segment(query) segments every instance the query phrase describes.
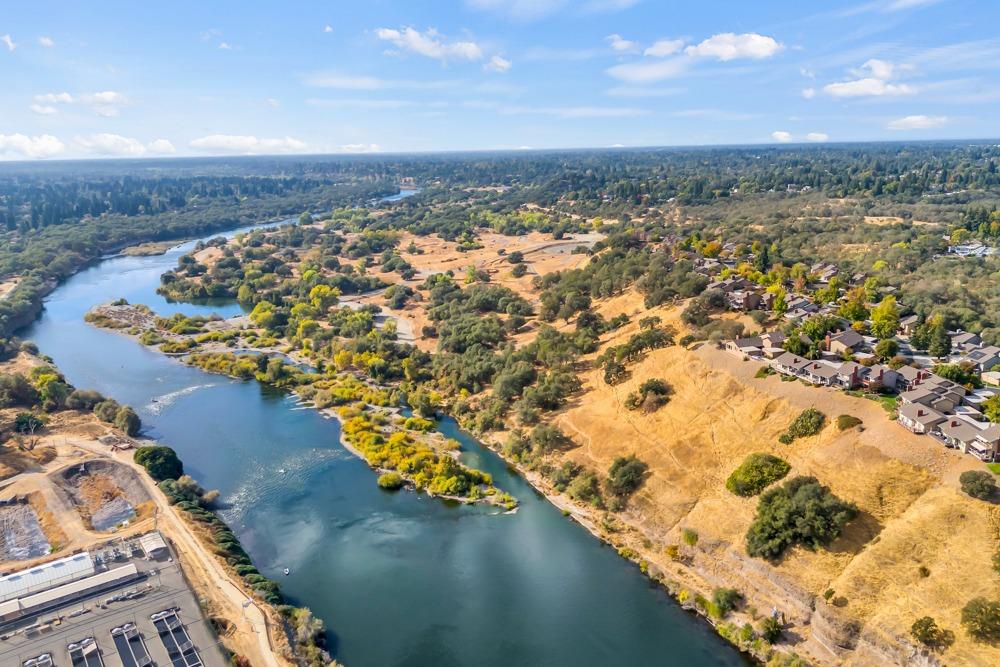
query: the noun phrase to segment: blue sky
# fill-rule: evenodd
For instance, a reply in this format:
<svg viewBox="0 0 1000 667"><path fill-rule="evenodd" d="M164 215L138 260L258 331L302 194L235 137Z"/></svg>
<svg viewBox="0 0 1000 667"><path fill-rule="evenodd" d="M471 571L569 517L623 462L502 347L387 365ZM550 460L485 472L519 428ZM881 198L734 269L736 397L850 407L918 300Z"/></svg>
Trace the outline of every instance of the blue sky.
<svg viewBox="0 0 1000 667"><path fill-rule="evenodd" d="M348 0L264 2L203 1L81 3L37 0L7 4L0 17L0 160L135 156L422 151L963 138L1000 137L1000 2L989 0L856 0L845 2L609 0Z"/></svg>

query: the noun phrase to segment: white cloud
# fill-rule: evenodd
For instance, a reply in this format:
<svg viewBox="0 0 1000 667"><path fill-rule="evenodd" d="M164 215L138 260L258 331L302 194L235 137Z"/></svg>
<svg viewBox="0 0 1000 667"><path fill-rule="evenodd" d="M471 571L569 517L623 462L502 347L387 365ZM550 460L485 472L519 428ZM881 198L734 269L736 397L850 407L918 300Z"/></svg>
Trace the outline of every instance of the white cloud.
<svg viewBox="0 0 1000 667"><path fill-rule="evenodd" d="M881 80L888 80L892 78L897 67L891 62L879 59L870 59L862 65L859 76L864 77L866 72L872 77Z"/></svg>
<svg viewBox="0 0 1000 667"><path fill-rule="evenodd" d="M792 141L792 136L790 132L784 131L775 131L771 133L771 138L776 141L782 143L787 143Z"/></svg>
<svg viewBox="0 0 1000 667"><path fill-rule="evenodd" d="M30 105L29 108L33 113L40 115L53 115L58 113L58 109L55 106L39 104L35 103Z"/></svg>
<svg viewBox="0 0 1000 667"><path fill-rule="evenodd" d="M948 118L944 116L910 115L890 121L887 125L888 130L921 130L938 128L944 125L948 122Z"/></svg>
<svg viewBox="0 0 1000 667"><path fill-rule="evenodd" d="M99 92L83 94L79 96L79 101L90 108L99 115L106 117L115 117L119 115L120 107L128 103L127 98L121 93L114 91L104 91Z"/></svg>
<svg viewBox="0 0 1000 667"><path fill-rule="evenodd" d="M890 83L900 71L909 68L904 66L900 67L891 62L878 59L869 59L858 70L853 70L853 74L859 78L851 80L829 84L823 87L824 92L834 97L895 96L914 94L917 90L913 86L903 83Z"/></svg>
<svg viewBox="0 0 1000 667"><path fill-rule="evenodd" d="M50 48L54 46L54 40L47 36L39 36L38 41L39 45L43 47Z"/></svg>
<svg viewBox="0 0 1000 667"><path fill-rule="evenodd" d="M347 90L364 90L368 91L389 89L412 90L439 90L458 86L461 82L446 80L428 80L424 81L404 80L388 80L366 75L349 75L333 72L315 72L304 77L303 81L306 85L314 87Z"/></svg>
<svg viewBox="0 0 1000 667"><path fill-rule="evenodd" d="M74 96L67 92L42 94L34 96L31 110L39 114L50 115L57 112L55 105L70 105L79 104L90 109L96 114L106 117L114 117L119 115L120 107L128 104L128 98L120 92L112 91L101 91L103 92L85 93Z"/></svg>
<svg viewBox="0 0 1000 667"><path fill-rule="evenodd" d="M278 99L274 98L268 98L264 101L268 106L272 108L276 108L280 107L281 103Z"/></svg>
<svg viewBox="0 0 1000 667"><path fill-rule="evenodd" d="M771 57L783 50L784 46L771 37L753 33L736 34L732 33L722 33L711 36L700 43L686 48L684 52L693 57L711 57L721 61L728 61L738 59L765 59Z"/></svg>
<svg viewBox="0 0 1000 667"><path fill-rule="evenodd" d="M505 73L510 69L512 65L511 61L499 55L495 55L484 65L484 69L499 73Z"/></svg>
<svg viewBox="0 0 1000 667"><path fill-rule="evenodd" d="M375 31L376 36L380 39L391 43L400 50L443 61L453 58L469 60L478 60L484 56L481 47L474 42L468 41L445 42L437 31L431 27L425 33L408 26L399 30L388 28L380 28Z"/></svg>
<svg viewBox="0 0 1000 667"><path fill-rule="evenodd" d="M917 90L908 84L893 84L880 79L870 77L856 80L829 84L822 89L829 95L842 98L849 97L878 96L896 96L914 94Z"/></svg>
<svg viewBox="0 0 1000 667"><path fill-rule="evenodd" d="M684 40L679 39L675 40L663 39L655 42L643 52L645 56L658 57L664 57L672 55L680 51L684 44Z"/></svg>
<svg viewBox="0 0 1000 667"><path fill-rule="evenodd" d="M806 99L810 99L815 98L816 92L815 88L810 87L802 90L801 92L802 96Z"/></svg>
<svg viewBox="0 0 1000 667"><path fill-rule="evenodd" d="M237 135L215 134L192 140L189 145L193 148L206 151L217 151L246 154L291 153L298 153L306 151L309 147L306 143L292 137L276 138L260 138L250 135Z"/></svg>
<svg viewBox="0 0 1000 667"><path fill-rule="evenodd" d="M9 51L11 52L15 50L17 46L13 41L9 33L4 35L0 36L0 42L4 43ZM22 136L20 135L13 135L16 136Z"/></svg>
<svg viewBox="0 0 1000 667"><path fill-rule="evenodd" d="M617 65L606 70L607 74L619 80L634 84L651 83L678 76L686 71L688 64L687 59L681 58L652 61L642 61Z"/></svg>
<svg viewBox="0 0 1000 667"><path fill-rule="evenodd" d="M367 144L361 143L356 143L352 144L348 144L340 146L340 151L348 153L374 153L381 152L381 148L378 144L372 143Z"/></svg>
<svg viewBox="0 0 1000 667"><path fill-rule="evenodd" d="M28 136L23 134L4 135L0 133L0 154L7 155L14 155L22 157L35 159L53 157L60 155L65 152L65 145L56 137L49 135Z"/></svg>
<svg viewBox="0 0 1000 667"><path fill-rule="evenodd" d="M174 145L169 140L163 139L157 139L148 144L147 148L150 153L161 154L172 154L176 152Z"/></svg>
<svg viewBox="0 0 1000 667"><path fill-rule="evenodd" d="M806 140L810 142L825 142L829 140L829 135L825 133L819 132L811 132L806 135Z"/></svg>
<svg viewBox="0 0 1000 667"><path fill-rule="evenodd" d="M625 39L619 34L615 33L607 36L605 39L613 50L620 52L631 52L637 50L638 46L639 46L637 42Z"/></svg>
<svg viewBox="0 0 1000 667"><path fill-rule="evenodd" d="M146 147L138 140L111 133L99 133L83 137L79 136L74 138L73 143L81 151L92 154L125 157L138 157L144 155L147 151Z"/></svg>
<svg viewBox="0 0 1000 667"><path fill-rule="evenodd" d="M326 33L332 33L333 29L331 25L328 24L324 27L323 32Z"/></svg>
<svg viewBox="0 0 1000 667"><path fill-rule="evenodd" d="M223 50L232 50L232 46L228 43L224 41L218 45L218 49Z"/></svg>
<svg viewBox="0 0 1000 667"><path fill-rule="evenodd" d="M67 92L60 93L48 93L34 96L35 103L53 104L57 103L66 104L71 104L75 101L72 95Z"/></svg>

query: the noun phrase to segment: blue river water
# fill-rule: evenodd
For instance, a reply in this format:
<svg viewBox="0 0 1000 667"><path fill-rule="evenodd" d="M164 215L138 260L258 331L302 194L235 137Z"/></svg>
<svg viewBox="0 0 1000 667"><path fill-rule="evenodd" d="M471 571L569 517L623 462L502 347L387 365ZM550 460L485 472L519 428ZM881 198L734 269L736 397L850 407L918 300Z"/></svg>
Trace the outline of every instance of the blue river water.
<svg viewBox="0 0 1000 667"><path fill-rule="evenodd" d="M94 305L122 297L164 313L233 315L243 311L237 303L175 304L155 294L160 277L194 242L153 257L112 257L79 273L49 295L41 319L21 333L52 357L74 386L96 389L137 408L145 424L145 434L177 449L189 473L207 487L219 489L227 508L222 512L262 571L279 581L290 599L313 610L328 626L331 652L349 666L492 666L739 665L746 661L706 625L684 611L633 566L560 513L490 451L445 419L440 430L462 442L465 462L492 473L495 483L522 502L516 514L502 514L493 508L456 506L410 492L382 492L367 466L340 446L338 424L267 388L206 373L147 349L123 335L86 325L82 316Z"/></svg>

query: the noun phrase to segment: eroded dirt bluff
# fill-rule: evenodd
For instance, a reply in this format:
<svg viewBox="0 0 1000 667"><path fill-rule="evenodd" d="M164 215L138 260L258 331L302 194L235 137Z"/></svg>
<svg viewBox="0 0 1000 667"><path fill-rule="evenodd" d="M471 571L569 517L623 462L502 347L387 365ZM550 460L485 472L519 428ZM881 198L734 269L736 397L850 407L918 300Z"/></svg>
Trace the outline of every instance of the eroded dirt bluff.
<svg viewBox="0 0 1000 667"><path fill-rule="evenodd" d="M716 586L737 587L760 615L779 609L792 625L786 634L796 651L821 664L1000 664L1000 649L972 641L960 624L960 609L974 596L996 597L999 582L990 562L997 545L1000 509L962 494L956 480L962 470L983 468L975 459L947 449L931 438L913 435L895 423L878 403L774 377L754 378L758 366L707 345L695 350L674 347L654 351L632 367L629 379L615 387L605 385L600 369L584 374L584 393L553 420L580 446L559 455L604 473L616 457L634 454L650 465L650 474L621 517L635 531L616 535L676 582L707 595ZM746 555L744 539L759 499L738 497L725 489L725 479L752 452L771 452L792 464L790 475L814 475L837 495L858 504L861 514L830 547L815 552L795 547L774 563ZM668 404L650 415L624 408L625 397L648 378L665 378L675 392ZM956 636L954 645L936 659L917 647L909 634L912 622L927 615ZM783 446L777 439L799 413L812 406L827 414L827 425L820 434ZM834 421L841 414L859 417L863 425L841 432ZM694 548L683 545L681 530L695 529L700 537ZM615 344L628 338L636 329L634 322L605 344ZM679 326L675 311L654 309L642 315L657 314ZM665 554L669 545L680 545L684 558L677 562Z"/></svg>

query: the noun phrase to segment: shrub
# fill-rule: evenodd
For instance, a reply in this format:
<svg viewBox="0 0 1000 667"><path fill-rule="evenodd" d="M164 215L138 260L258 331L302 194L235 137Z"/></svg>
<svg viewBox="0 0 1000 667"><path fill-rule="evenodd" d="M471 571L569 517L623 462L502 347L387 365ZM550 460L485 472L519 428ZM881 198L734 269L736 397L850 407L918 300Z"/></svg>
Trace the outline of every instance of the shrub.
<svg viewBox="0 0 1000 667"><path fill-rule="evenodd" d="M117 402L112 399L107 399L96 404L93 409L94 414L103 422L110 423L114 421L120 407Z"/></svg>
<svg viewBox="0 0 1000 667"><path fill-rule="evenodd" d="M783 629L781 623L775 618L770 616L763 619L760 628L760 635L767 641L772 644L776 642L781 636Z"/></svg>
<svg viewBox="0 0 1000 667"><path fill-rule="evenodd" d="M944 648L954 642L954 634L950 631L941 629L931 617L925 616L915 621L911 627L911 635L919 642L931 648Z"/></svg>
<svg viewBox="0 0 1000 667"><path fill-rule="evenodd" d="M542 453L569 446L573 442L561 430L554 426L546 424L540 424L532 430L531 437L531 443L536 450Z"/></svg>
<svg viewBox="0 0 1000 667"><path fill-rule="evenodd" d="M963 492L975 498L982 499L986 499L990 497L996 489L996 484L994 476L989 472L977 470L963 472L960 476L960 483Z"/></svg>
<svg viewBox="0 0 1000 667"><path fill-rule="evenodd" d="M117 410L114 420L115 426L129 436L134 436L138 435L141 429L141 419L133 409L129 406L122 406Z"/></svg>
<svg viewBox="0 0 1000 667"><path fill-rule="evenodd" d="M578 475L574 479L567 488L567 494L572 498L581 502L588 503L596 507L600 507L603 503L600 491L600 485L597 477L592 471L585 471Z"/></svg>
<svg viewBox="0 0 1000 667"><path fill-rule="evenodd" d="M857 515L857 507L851 503L840 500L813 477L799 476L787 481L781 486L765 492L758 505L756 516L747 533L747 551L749 555L767 558L778 558L790 545L799 544L811 549L827 544L838 536L845 525Z"/></svg>
<svg viewBox="0 0 1000 667"><path fill-rule="evenodd" d="M841 415L837 417L837 426L840 431L845 431L860 425L863 423L862 420L851 415Z"/></svg>
<svg viewBox="0 0 1000 667"><path fill-rule="evenodd" d="M810 407L799 414L783 435L779 437L779 441L785 444L789 444L796 439L811 436L820 432L825 424L826 418L823 412Z"/></svg>
<svg viewBox="0 0 1000 667"><path fill-rule="evenodd" d="M66 407L75 410L84 410L88 411L93 410L96 405L106 399L98 391L88 390L80 390L78 389L71 392L66 400Z"/></svg>
<svg viewBox="0 0 1000 667"><path fill-rule="evenodd" d="M628 497L637 490L642 483L648 470L648 465L633 455L626 457L617 457L610 466L606 486L609 492L613 495L621 497Z"/></svg>
<svg viewBox="0 0 1000 667"><path fill-rule="evenodd" d="M689 546L694 546L697 544L699 537L698 533L694 530L689 528L684 528L682 531L682 540Z"/></svg>
<svg viewBox="0 0 1000 667"><path fill-rule="evenodd" d="M961 611L961 623L972 637L978 641L993 644L1000 641L1000 601L989 600L980 596L969 601Z"/></svg>
<svg viewBox="0 0 1000 667"><path fill-rule="evenodd" d="M144 467L153 479L159 482L168 479L177 479L183 475L183 465L172 448L162 446L139 447L135 452L134 457L135 462Z"/></svg>
<svg viewBox="0 0 1000 667"><path fill-rule="evenodd" d="M790 465L781 458L765 453L755 453L748 456L740 466L733 471L726 481L726 488L731 492L737 495L746 497L756 495L769 485L785 477L790 469Z"/></svg>
<svg viewBox="0 0 1000 667"><path fill-rule="evenodd" d="M388 472L379 476L377 481L378 487L388 490L396 490L402 487L405 482L403 478L399 473L393 472Z"/></svg>
<svg viewBox="0 0 1000 667"><path fill-rule="evenodd" d="M720 617L725 617L728 613L734 609L743 598L742 594L736 590L737 589L720 587L715 589L712 596L712 602Z"/></svg>
<svg viewBox="0 0 1000 667"><path fill-rule="evenodd" d="M648 413L653 412L667 403L672 390L670 386L662 379L651 378L641 383L638 392L630 393L625 402L625 407L631 410L642 408L643 412Z"/></svg>
<svg viewBox="0 0 1000 667"><path fill-rule="evenodd" d="M44 419L30 412L19 412L15 417L14 424L14 428L17 433L24 434L33 433L41 428L44 424Z"/></svg>

